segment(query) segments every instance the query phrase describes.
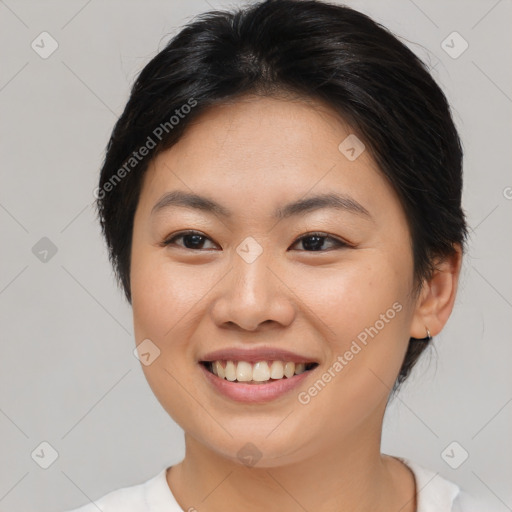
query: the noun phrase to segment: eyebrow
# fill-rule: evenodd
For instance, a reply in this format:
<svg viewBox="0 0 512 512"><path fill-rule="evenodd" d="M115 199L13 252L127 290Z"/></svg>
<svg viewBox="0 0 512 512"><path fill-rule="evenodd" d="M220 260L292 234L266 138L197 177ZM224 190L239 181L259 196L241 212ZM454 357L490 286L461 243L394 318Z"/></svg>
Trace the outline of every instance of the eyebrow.
<svg viewBox="0 0 512 512"><path fill-rule="evenodd" d="M294 216L303 215L321 209L331 208L348 212L372 219L370 214L367 209L354 199L347 195L335 193L325 193L298 200L287 204L281 208L277 208L274 213L274 218L282 220ZM218 215L222 217L229 218L233 217L233 213L217 202L204 196L179 190L166 193L162 196L152 208L151 216L162 210L174 207L182 207L191 209L195 209Z"/></svg>

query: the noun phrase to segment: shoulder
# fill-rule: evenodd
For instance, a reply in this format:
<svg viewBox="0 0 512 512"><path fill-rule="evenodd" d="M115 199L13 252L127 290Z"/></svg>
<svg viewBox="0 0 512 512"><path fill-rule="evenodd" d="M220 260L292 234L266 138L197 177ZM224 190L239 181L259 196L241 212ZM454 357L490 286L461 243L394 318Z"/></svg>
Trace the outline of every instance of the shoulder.
<svg viewBox="0 0 512 512"><path fill-rule="evenodd" d="M417 492L417 512L493 512L495 509L488 504L480 503L472 496L462 489L456 484L442 477L439 473L423 467L407 459L396 457L409 467L415 476Z"/></svg>
<svg viewBox="0 0 512 512"><path fill-rule="evenodd" d="M103 512L140 512L154 510L153 505L160 505L165 499L165 504L169 504L169 498L171 494L166 482L166 468L145 482L130 486L120 488L112 491L95 501L72 510L64 511L67 512L98 512L99 509ZM175 509L169 509L170 512Z"/></svg>

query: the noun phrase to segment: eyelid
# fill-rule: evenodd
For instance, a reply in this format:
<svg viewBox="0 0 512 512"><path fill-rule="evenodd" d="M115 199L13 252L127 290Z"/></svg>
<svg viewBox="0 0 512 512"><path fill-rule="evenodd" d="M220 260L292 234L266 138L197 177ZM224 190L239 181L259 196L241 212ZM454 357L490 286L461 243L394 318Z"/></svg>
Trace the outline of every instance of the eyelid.
<svg viewBox="0 0 512 512"><path fill-rule="evenodd" d="M329 253L333 251L338 250L346 249L355 247L355 245L350 243L342 238L324 232L314 231L303 234L299 237L293 242L292 247L299 243L304 239L311 237L317 236L325 239L327 242L330 241L334 243L333 247L321 250L315 251L299 250L300 253L307 254L316 254Z"/></svg>
<svg viewBox="0 0 512 512"><path fill-rule="evenodd" d="M334 241L337 244L338 248L347 248L354 247L352 244L341 238L325 232L317 231L313 231L311 232L307 232L295 239L291 246L292 247L302 240L311 237L316 236ZM189 235L198 235L216 244L210 237L200 231L192 230L185 230L183 231L179 231L168 236L164 240L161 244L163 246L167 246L171 244L174 239ZM181 247L195 252L199 252L212 249L189 249L185 247ZM303 250L300 252L309 252L316 253L329 252L329 250L315 251L307 251Z"/></svg>
<svg viewBox="0 0 512 512"><path fill-rule="evenodd" d="M203 233L199 231L193 230L184 230L173 233L165 238L160 245L162 246L166 246L171 244L173 240L188 235L198 235L216 244L210 237ZM204 251L204 249L200 250L196 250L195 252ZM194 249L189 249L185 247L181 247L188 250L192 250Z"/></svg>
<svg viewBox="0 0 512 512"><path fill-rule="evenodd" d="M294 244L301 240L309 237L316 236L332 240L342 245L347 246L352 246L350 243L343 239L337 236L332 235L328 233L319 231L312 231L314 232L309 232L302 235L295 240Z"/></svg>

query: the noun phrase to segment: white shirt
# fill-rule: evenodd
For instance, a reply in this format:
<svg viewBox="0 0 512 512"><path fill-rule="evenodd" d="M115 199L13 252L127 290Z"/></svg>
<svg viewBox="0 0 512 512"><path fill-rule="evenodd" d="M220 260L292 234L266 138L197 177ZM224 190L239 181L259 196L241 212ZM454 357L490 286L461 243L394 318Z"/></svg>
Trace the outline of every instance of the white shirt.
<svg viewBox="0 0 512 512"><path fill-rule="evenodd" d="M166 480L166 467L144 483L118 489L109 493L92 503L67 512L116 512L183 512L173 495ZM493 512L490 507L480 508L472 498L464 492L455 484L445 479L438 474L422 467L404 458L398 458L411 469L415 476L417 493L417 512Z"/></svg>

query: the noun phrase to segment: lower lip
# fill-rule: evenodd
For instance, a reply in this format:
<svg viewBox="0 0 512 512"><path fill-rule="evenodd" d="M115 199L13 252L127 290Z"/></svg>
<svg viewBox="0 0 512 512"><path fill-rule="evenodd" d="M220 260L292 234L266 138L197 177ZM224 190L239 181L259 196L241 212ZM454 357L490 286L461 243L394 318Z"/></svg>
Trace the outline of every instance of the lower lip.
<svg viewBox="0 0 512 512"><path fill-rule="evenodd" d="M285 378L273 381L263 384L247 384L229 381L221 378L210 372L204 365L199 363L200 366L208 382L212 384L214 388L222 394L236 401L248 403L265 403L284 395L292 390L302 383L315 369L309 370L289 378Z"/></svg>

